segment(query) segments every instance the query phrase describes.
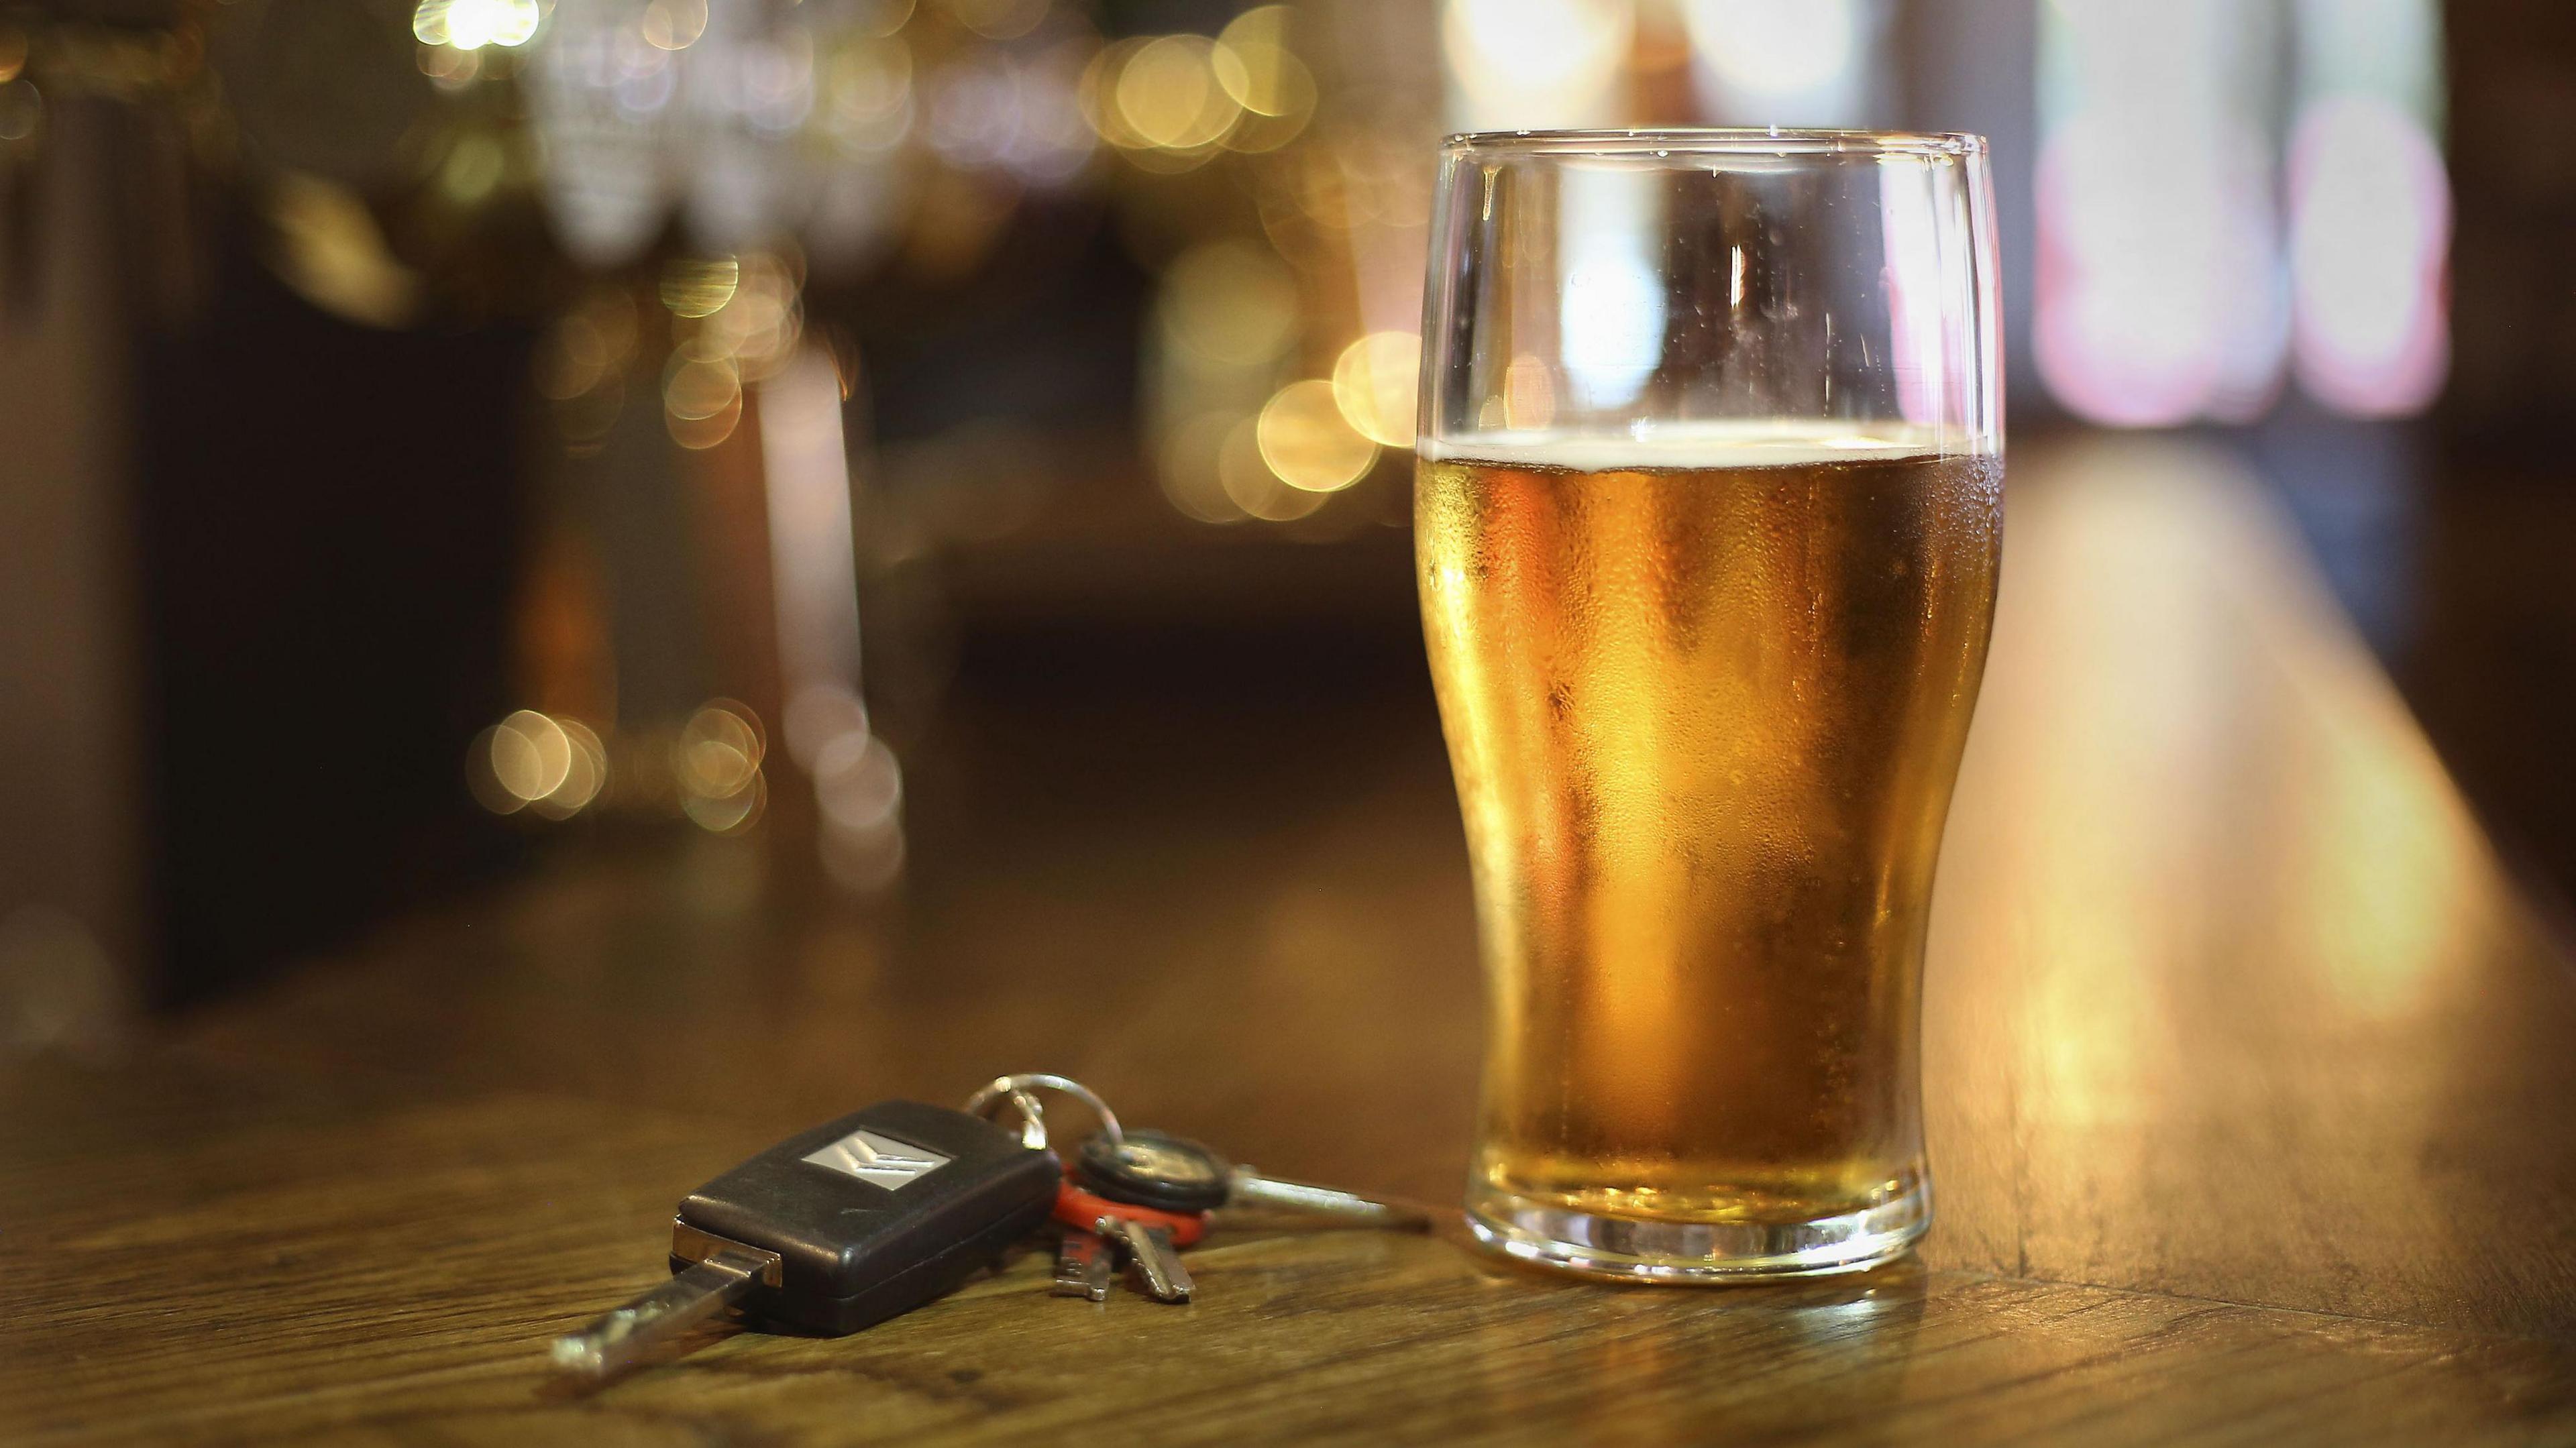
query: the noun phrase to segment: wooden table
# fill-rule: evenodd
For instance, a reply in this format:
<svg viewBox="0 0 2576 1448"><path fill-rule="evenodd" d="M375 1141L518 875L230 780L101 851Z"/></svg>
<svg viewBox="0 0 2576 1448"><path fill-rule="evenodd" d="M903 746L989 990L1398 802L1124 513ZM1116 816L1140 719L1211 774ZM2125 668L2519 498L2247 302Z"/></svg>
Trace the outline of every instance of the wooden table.
<svg viewBox="0 0 2576 1448"><path fill-rule="evenodd" d="M421 1443L1576 1441L2566 1443L2576 1440L2576 972L2499 865L2408 717L2255 493L2216 456L2135 441L2027 450L2017 462L1999 638L1948 840L1932 949L1926 1070L1941 1218L1916 1260L1862 1278L1710 1291L1599 1288L1493 1268L1447 1240L1352 1231L1225 1230L1196 1252L1197 1305L1053 1301L1034 1255L911 1316L840 1342L739 1334L593 1395L548 1380L545 1341L656 1278L670 1205L687 1188L774 1135L888 1094L954 1099L1000 1069L1076 1073L1138 1120L1201 1135L1272 1170L1452 1201L1462 1172L1478 1026L1463 848L1421 683L1159 723L1093 705L971 710L912 762L913 884L900 910L843 910L764 887L757 850L711 839L671 852L572 851L543 874L172 1029L108 1069L25 1064L0 1084L0 1440Z"/></svg>

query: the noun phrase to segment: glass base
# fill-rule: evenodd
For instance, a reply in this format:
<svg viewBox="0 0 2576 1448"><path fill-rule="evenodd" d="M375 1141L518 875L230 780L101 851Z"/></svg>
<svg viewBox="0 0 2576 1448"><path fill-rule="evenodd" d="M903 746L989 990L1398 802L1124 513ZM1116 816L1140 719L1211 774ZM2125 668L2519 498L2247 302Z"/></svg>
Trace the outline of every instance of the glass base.
<svg viewBox="0 0 2576 1448"><path fill-rule="evenodd" d="M1932 1214L1928 1181L1918 1177L1911 1187L1888 1201L1855 1211L1794 1223L1717 1223L1656 1220L1586 1212L1474 1184L1467 1205L1468 1228L1486 1249L1520 1262L1586 1276L1644 1283L1713 1284L1784 1279L1863 1271L1902 1255L1929 1227Z"/></svg>

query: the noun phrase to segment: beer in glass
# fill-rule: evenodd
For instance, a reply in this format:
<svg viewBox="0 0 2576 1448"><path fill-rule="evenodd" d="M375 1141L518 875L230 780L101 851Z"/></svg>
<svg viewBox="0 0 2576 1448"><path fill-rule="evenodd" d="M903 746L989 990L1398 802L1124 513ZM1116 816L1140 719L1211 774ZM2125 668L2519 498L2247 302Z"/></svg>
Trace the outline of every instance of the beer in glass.
<svg viewBox="0 0 2576 1448"><path fill-rule="evenodd" d="M1936 855L1988 640L2000 548L2002 464L1989 195L1983 142L1960 135L1672 131L1461 136L1445 145L1433 240L1415 503L1420 597L1428 650L1464 818L1488 985L1489 1041L1468 1210L1479 1239L1509 1255L1578 1272L1698 1282L1854 1270L1900 1254L1930 1223L1917 1050L1923 948Z"/></svg>

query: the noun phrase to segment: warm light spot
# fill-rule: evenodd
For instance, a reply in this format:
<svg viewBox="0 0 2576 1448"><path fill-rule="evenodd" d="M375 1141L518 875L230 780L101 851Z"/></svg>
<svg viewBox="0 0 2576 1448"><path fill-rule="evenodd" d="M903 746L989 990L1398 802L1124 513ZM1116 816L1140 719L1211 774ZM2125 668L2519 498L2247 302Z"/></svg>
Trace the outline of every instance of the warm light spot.
<svg viewBox="0 0 2576 1448"><path fill-rule="evenodd" d="M534 710L518 710L487 732L482 740L491 776L505 797L515 802L510 809L547 797L566 782L571 770L574 746L567 732L553 719Z"/></svg>
<svg viewBox="0 0 2576 1448"><path fill-rule="evenodd" d="M692 795L684 797L681 809L691 821L712 833L730 835L743 833L757 823L765 809L767 789L764 775L754 774L745 788L733 795L718 797Z"/></svg>
<svg viewBox="0 0 2576 1448"><path fill-rule="evenodd" d="M641 33L648 43L661 50L672 51L684 49L696 42L704 33L709 19L707 0L652 0L645 10L641 23Z"/></svg>
<svg viewBox="0 0 2576 1448"><path fill-rule="evenodd" d="M566 718L553 720L570 745L564 778L556 787L531 803L533 811L549 819L567 819L587 806L599 795L607 779L607 758L604 746L596 733L578 721Z"/></svg>
<svg viewBox="0 0 2576 1448"><path fill-rule="evenodd" d="M1226 366L1259 365L1275 359L1293 339L1299 320L1296 280L1285 264L1265 248L1249 242L1232 240L1204 245L1183 253L1167 267L1157 299L1157 317L1169 338L1200 358Z"/></svg>
<svg viewBox="0 0 2576 1448"><path fill-rule="evenodd" d="M1245 112L1240 124L1224 139L1228 149L1249 152L1272 151L1296 136L1312 113L1318 96L1312 73L1286 45L1293 14L1288 6L1268 5L1245 12L1225 28L1210 56L1211 68L1225 91Z"/></svg>
<svg viewBox="0 0 2576 1448"><path fill-rule="evenodd" d="M1077 91L1083 116L1102 140L1120 149L1132 151L1151 144L1126 123L1117 105L1117 88L1127 62L1148 42L1134 38L1115 41L1099 50L1086 64Z"/></svg>
<svg viewBox="0 0 2576 1448"><path fill-rule="evenodd" d="M766 783L760 767L766 746L756 718L747 707L731 700L711 700L692 714L672 747L671 764L685 814L701 827L717 833L736 833L755 823L766 802Z"/></svg>
<svg viewBox="0 0 2576 1448"><path fill-rule="evenodd" d="M413 15L413 33L423 44L447 46L460 51L474 51L489 45L512 48L526 44L535 34L544 16L538 0L421 0Z"/></svg>
<svg viewBox="0 0 2576 1448"><path fill-rule="evenodd" d="M1270 399L1259 415L1256 434L1260 456L1278 478L1296 488L1323 494L1349 486L1365 475L1377 457L1377 444L1349 426L1335 400L1334 384L1317 379L1289 384Z"/></svg>
<svg viewBox="0 0 2576 1448"><path fill-rule="evenodd" d="M1221 485L1228 499L1249 516L1271 522L1291 521L1311 514L1327 500L1327 494L1289 486L1274 472L1262 454L1256 419L1244 418L1230 429L1219 451L1218 469Z"/></svg>
<svg viewBox="0 0 2576 1448"><path fill-rule="evenodd" d="M684 792L727 797L740 792L757 772L765 754L765 741L749 708L728 700L713 700L697 709L685 724L675 749L674 767Z"/></svg>
<svg viewBox="0 0 2576 1448"><path fill-rule="evenodd" d="M1127 59L1118 76L1114 92L1115 109L1131 131L1149 144L1173 150L1193 150L1217 143L1241 116L1241 109L1220 84L1212 64L1215 43L1200 35L1168 35L1149 42Z"/></svg>
<svg viewBox="0 0 2576 1448"><path fill-rule="evenodd" d="M658 291L664 306L675 315L690 318L708 317L731 300L741 281L741 266L732 255L709 258L676 258L665 266Z"/></svg>
<svg viewBox="0 0 2576 1448"><path fill-rule="evenodd" d="M704 319L694 342L701 355L730 358L739 378L758 381L774 373L793 351L802 332L801 286L795 269L782 257L756 252L741 259L735 291L725 304Z"/></svg>
<svg viewBox="0 0 2576 1448"><path fill-rule="evenodd" d="M741 387L740 374L730 357L685 348L675 353L665 373L664 404L672 417L690 422L713 418L739 402Z"/></svg>
<svg viewBox="0 0 2576 1448"><path fill-rule="evenodd" d="M677 444L691 450L703 450L716 447L730 438L740 423L742 412L741 396L739 390L717 413L703 418L686 418L670 412L666 407L664 414L667 432Z"/></svg>
<svg viewBox="0 0 2576 1448"><path fill-rule="evenodd" d="M1362 435L1386 447L1404 449L1413 446L1420 351L1419 337L1409 332L1386 331L1371 334L1352 343L1337 358L1332 379L1333 397L1343 418Z"/></svg>

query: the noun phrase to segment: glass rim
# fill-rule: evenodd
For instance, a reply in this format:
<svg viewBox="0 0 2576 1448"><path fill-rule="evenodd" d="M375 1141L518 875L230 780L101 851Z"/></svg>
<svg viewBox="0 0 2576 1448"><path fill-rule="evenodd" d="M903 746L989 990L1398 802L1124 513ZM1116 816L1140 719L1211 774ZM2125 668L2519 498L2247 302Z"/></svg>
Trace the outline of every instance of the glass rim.
<svg viewBox="0 0 2576 1448"><path fill-rule="evenodd" d="M1845 129L1671 127L1667 128L1534 130L1465 132L1448 135L1440 146L1444 153L1497 153L1530 156L1608 157L1663 156L1774 156L1887 155L1957 157L1983 156L1988 150L1987 138L1977 133L1882 131Z"/></svg>

